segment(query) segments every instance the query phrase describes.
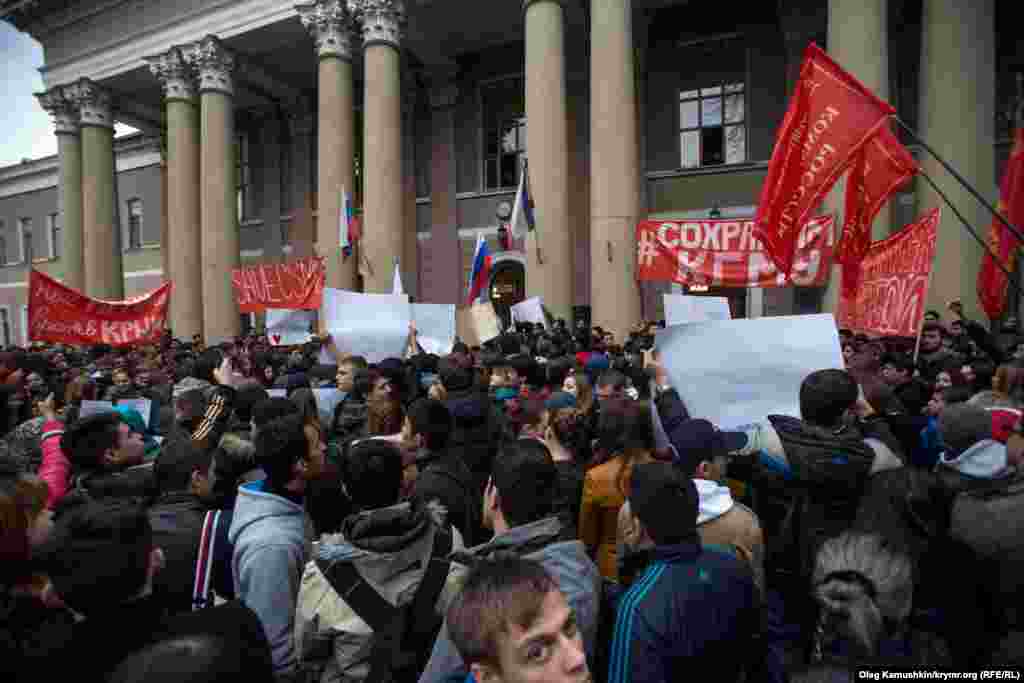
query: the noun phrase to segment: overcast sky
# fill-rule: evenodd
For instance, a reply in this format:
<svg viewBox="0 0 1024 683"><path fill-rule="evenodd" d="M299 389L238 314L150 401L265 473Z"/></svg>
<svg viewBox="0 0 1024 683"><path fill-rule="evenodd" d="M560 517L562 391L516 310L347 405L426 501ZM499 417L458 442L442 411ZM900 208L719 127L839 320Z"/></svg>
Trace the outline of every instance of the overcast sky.
<svg viewBox="0 0 1024 683"><path fill-rule="evenodd" d="M3 96L0 106L0 167L18 163L24 158L32 159L57 154L57 144L50 117L39 105L33 94L44 89L42 78L38 70L43 63L43 51L41 45L28 35L19 32L7 22L0 22L0 92ZM129 127L117 126L117 132L119 136L132 131Z"/></svg>

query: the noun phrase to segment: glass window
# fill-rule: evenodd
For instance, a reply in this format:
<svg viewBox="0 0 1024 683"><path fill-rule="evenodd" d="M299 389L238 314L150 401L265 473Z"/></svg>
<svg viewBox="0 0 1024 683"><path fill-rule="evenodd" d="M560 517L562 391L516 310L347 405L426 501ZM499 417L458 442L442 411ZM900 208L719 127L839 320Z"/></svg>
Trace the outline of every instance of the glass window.
<svg viewBox="0 0 1024 683"><path fill-rule="evenodd" d="M143 211L142 199L132 199L127 202L128 214L128 249L139 249L142 245Z"/></svg>
<svg viewBox="0 0 1024 683"><path fill-rule="evenodd" d="M32 218L20 218L19 223L20 257L23 262L32 263Z"/></svg>
<svg viewBox="0 0 1024 683"><path fill-rule="evenodd" d="M51 213L48 217L48 222L49 258L56 259L60 257L60 242L61 238L59 220L59 213Z"/></svg>
<svg viewBox="0 0 1024 683"><path fill-rule="evenodd" d="M2 335L2 342L4 347L11 346L12 335L10 315L8 307L4 307L0 309L0 335Z"/></svg>
<svg viewBox="0 0 1024 683"><path fill-rule="evenodd" d="M481 97L483 112L484 157L483 162L483 187L484 191L505 190L514 190L517 186L527 151L524 82L521 76L499 80L481 87Z"/></svg>
<svg viewBox="0 0 1024 683"><path fill-rule="evenodd" d="M248 219L249 193L251 186L251 164L248 137L244 134L237 134L236 139L236 172L237 194L237 213L239 221Z"/></svg>
<svg viewBox="0 0 1024 683"><path fill-rule="evenodd" d="M746 149L745 83L723 83L679 92L680 166L686 168L742 163L747 160Z"/></svg>
<svg viewBox="0 0 1024 683"><path fill-rule="evenodd" d="M0 236L0 265L8 264L6 239Z"/></svg>

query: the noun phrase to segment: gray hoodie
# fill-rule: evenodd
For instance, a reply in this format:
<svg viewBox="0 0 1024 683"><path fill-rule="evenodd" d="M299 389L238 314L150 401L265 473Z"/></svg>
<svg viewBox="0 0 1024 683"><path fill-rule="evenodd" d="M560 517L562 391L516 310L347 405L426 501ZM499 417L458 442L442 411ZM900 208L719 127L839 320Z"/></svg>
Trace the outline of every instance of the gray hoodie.
<svg viewBox="0 0 1024 683"><path fill-rule="evenodd" d="M488 543L469 550L467 554L480 559L487 558L497 552L512 552L537 561L554 577L576 616L588 657L592 662L597 634L602 585L602 579L598 568L588 556L582 541L556 541L561 532L561 523L557 517L550 517L535 522L510 529ZM438 636L429 661L418 683L441 683L449 680L455 675L466 676L468 670L448 635L446 622ZM454 559L459 560L456 552Z"/></svg>
<svg viewBox="0 0 1024 683"><path fill-rule="evenodd" d="M304 565L310 551L305 530L305 514L301 505L285 498L263 491L265 479L240 486L228 537L233 546L232 573L238 598L259 616L271 648L275 676L290 675L296 668L296 654L293 634L297 599Z"/></svg>

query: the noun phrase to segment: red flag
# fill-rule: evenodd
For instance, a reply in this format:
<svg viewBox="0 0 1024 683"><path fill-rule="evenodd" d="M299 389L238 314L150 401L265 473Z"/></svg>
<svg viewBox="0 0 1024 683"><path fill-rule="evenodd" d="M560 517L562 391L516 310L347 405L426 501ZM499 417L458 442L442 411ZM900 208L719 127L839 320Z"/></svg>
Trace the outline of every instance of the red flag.
<svg viewBox="0 0 1024 683"><path fill-rule="evenodd" d="M882 126L874 137L865 145L854 161L847 179L845 217L841 240L837 248L836 260L844 266L842 281L843 289L847 296L854 296L859 278L859 267L871 244L871 225L884 203L904 184L919 171L918 166L912 155L899 141L887 126Z"/></svg>
<svg viewBox="0 0 1024 683"><path fill-rule="evenodd" d="M808 46L798 82L777 138L755 217L757 239L761 240L782 274L791 274L799 234L805 222L858 152L896 110L877 97L812 43Z"/></svg>
<svg viewBox="0 0 1024 683"><path fill-rule="evenodd" d="M1018 126L1015 133L1015 139L1003 178L998 209L1009 222L1019 229L1024 223L1024 127ZM978 276L977 287L979 299L988 317L994 320L1002 315L1006 306L1008 284L1007 277L990 253L986 253ZM1009 272L1013 271L1020 242L1006 226L994 218L990 229L989 240L990 249Z"/></svg>

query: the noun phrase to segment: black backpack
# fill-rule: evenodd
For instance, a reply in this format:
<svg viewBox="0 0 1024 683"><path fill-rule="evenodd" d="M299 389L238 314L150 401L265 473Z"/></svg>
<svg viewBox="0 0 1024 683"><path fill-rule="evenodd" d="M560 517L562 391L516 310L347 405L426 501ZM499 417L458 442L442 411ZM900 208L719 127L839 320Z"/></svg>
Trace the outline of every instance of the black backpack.
<svg viewBox="0 0 1024 683"><path fill-rule="evenodd" d="M452 550L453 538L452 528L436 527L434 541L424 574L412 600L402 607L396 607L386 600L361 576L352 563L316 563L343 600L373 629L373 642L370 660L370 671L366 680L376 683L415 683L426 666L443 620L436 612L435 606L446 582L451 562L448 558Z"/></svg>

